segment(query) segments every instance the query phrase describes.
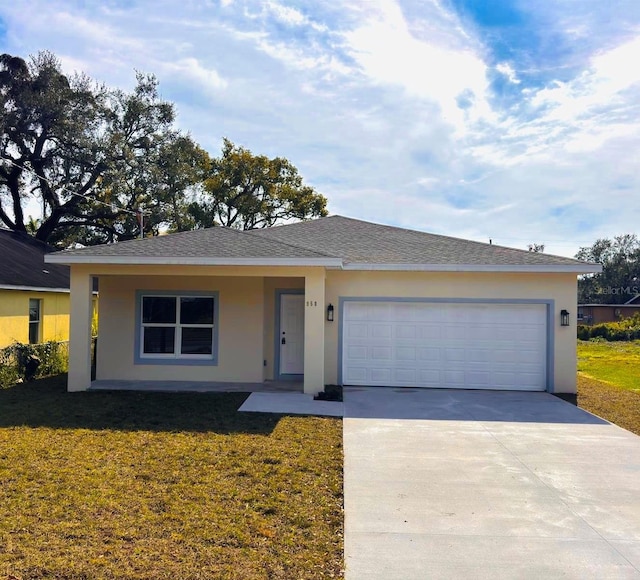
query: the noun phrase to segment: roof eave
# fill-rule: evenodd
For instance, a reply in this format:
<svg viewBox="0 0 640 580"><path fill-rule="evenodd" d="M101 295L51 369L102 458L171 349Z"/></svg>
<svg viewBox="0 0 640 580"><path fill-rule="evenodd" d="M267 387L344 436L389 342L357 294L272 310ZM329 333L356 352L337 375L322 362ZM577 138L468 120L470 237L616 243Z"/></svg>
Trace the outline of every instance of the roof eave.
<svg viewBox="0 0 640 580"><path fill-rule="evenodd" d="M48 287L28 285L20 285L4 284L0 284L0 290L24 291L39 292L64 293L69 293L70 291L69 287Z"/></svg>
<svg viewBox="0 0 640 580"><path fill-rule="evenodd" d="M510 272L533 273L573 273L577 274L596 273L602 271L602 266L595 264L545 264L535 265L517 264L513 265L501 264L393 264L358 263L350 263L343 266L343 270L370 271L416 271L439 272Z"/></svg>
<svg viewBox="0 0 640 580"><path fill-rule="evenodd" d="M61 253L45 255L45 262L70 265L78 264L123 265L191 265L214 266L300 266L307 267L312 266L341 267L343 263L342 259L336 258L233 258L207 257L181 257L177 256L169 257L134 256L71 255Z"/></svg>

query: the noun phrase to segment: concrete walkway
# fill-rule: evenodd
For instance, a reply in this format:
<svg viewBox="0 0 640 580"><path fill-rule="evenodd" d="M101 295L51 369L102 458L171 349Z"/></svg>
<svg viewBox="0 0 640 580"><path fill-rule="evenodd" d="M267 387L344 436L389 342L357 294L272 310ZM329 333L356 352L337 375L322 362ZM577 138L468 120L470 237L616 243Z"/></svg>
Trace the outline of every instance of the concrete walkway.
<svg viewBox="0 0 640 580"><path fill-rule="evenodd" d="M347 580L475 579L640 578L640 438L545 393L367 388L349 388L345 390L344 446L345 460L345 555Z"/></svg>

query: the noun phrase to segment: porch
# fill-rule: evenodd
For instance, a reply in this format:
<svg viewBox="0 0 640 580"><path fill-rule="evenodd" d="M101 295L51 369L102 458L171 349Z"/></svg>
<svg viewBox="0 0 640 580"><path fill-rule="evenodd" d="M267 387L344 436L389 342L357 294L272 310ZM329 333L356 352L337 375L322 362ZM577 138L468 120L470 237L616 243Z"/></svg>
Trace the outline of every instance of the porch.
<svg viewBox="0 0 640 580"><path fill-rule="evenodd" d="M325 268L270 267L209 267L182 265L168 269L155 266L104 265L88 267L73 265L71 269L71 328L68 390L73 391L90 390L128 390L178 392L275 392L316 394L325 386ZM91 382L90 332L91 318L88 306L92 276L100 279L99 341L96 356L95 381ZM202 302L202 316L196 316L191 303Z"/></svg>
<svg viewBox="0 0 640 580"><path fill-rule="evenodd" d="M266 381L259 383L214 382L192 381L115 380L94 380L88 390L93 391L115 390L126 391L157 392L213 393L218 392L284 393L303 393L303 381Z"/></svg>

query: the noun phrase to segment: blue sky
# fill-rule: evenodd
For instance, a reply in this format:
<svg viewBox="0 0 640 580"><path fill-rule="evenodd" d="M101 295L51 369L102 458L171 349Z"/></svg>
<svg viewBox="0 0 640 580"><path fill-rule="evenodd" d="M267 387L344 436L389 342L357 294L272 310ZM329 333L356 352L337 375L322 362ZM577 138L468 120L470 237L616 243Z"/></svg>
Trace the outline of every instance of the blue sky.
<svg viewBox="0 0 640 580"><path fill-rule="evenodd" d="M569 255L598 238L636 232L640 207L640 2L588 0L497 1L457 0L248 1L234 0L117 0L102 1L16 0L0 4L0 50L25 57L45 48L57 54L67 71L82 71L112 86L131 89L137 70L156 73L164 97L175 102L179 113L178 124L213 154L218 154L223 136L260 154L287 156L308 182L328 197L330 213L523 248L530 242L545 243L548 252Z"/></svg>

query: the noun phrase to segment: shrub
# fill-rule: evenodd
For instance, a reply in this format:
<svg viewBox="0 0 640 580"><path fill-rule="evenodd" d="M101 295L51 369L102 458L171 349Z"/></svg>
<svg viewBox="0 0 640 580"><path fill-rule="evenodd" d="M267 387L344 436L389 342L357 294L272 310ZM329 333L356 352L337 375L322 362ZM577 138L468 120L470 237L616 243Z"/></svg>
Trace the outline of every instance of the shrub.
<svg viewBox="0 0 640 580"><path fill-rule="evenodd" d="M49 341L44 343L31 345L16 343L0 351L0 387L5 388L11 386L24 379L41 378L66 372L68 367L68 343L62 342Z"/></svg>
<svg viewBox="0 0 640 580"><path fill-rule="evenodd" d="M583 325L578 325L577 328L577 338L580 340L589 340L591 337L590 330L591 330L589 326Z"/></svg>
<svg viewBox="0 0 640 580"><path fill-rule="evenodd" d="M611 341L628 341L640 339L640 314L636 313L633 317L623 319L617 322L603 323L592 326L587 326L579 325L577 329L577 337L581 340L593 340L597 339Z"/></svg>

